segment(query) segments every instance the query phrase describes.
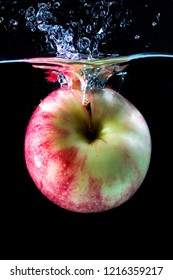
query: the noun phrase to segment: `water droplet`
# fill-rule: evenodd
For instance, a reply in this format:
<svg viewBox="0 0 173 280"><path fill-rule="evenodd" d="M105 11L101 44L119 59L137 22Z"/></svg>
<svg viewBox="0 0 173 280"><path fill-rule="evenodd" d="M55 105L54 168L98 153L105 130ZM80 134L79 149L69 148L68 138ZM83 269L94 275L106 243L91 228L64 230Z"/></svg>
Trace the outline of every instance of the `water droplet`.
<svg viewBox="0 0 173 280"><path fill-rule="evenodd" d="M97 37L95 38L100 40L104 38L106 34L107 33L105 33L103 28L99 28L101 29L97 32L95 37Z"/></svg>
<svg viewBox="0 0 173 280"><path fill-rule="evenodd" d="M73 40L73 36L69 35L66 35L64 38L65 41L68 42L72 42Z"/></svg>
<svg viewBox="0 0 173 280"><path fill-rule="evenodd" d="M80 38L77 42L77 45L79 49L79 51L82 51L88 49L90 47L91 41L86 37L82 37L84 38Z"/></svg>
<svg viewBox="0 0 173 280"><path fill-rule="evenodd" d="M156 22L152 22L152 26L154 27L158 24Z"/></svg>
<svg viewBox="0 0 173 280"><path fill-rule="evenodd" d="M89 3L85 3L84 6L84 7L89 8L93 5Z"/></svg>
<svg viewBox="0 0 173 280"><path fill-rule="evenodd" d="M124 18L120 23L120 27L123 28L126 26L126 22Z"/></svg>
<svg viewBox="0 0 173 280"><path fill-rule="evenodd" d="M105 11L101 11L100 14L101 17L105 17L106 16L106 12Z"/></svg>
<svg viewBox="0 0 173 280"><path fill-rule="evenodd" d="M70 15L74 15L74 11L72 10L70 10L69 13Z"/></svg>
<svg viewBox="0 0 173 280"><path fill-rule="evenodd" d="M61 73L59 73L58 77L58 81L61 87L63 87L67 85L68 84L65 76Z"/></svg>
<svg viewBox="0 0 173 280"><path fill-rule="evenodd" d="M86 32L89 33L92 31L92 27L89 23L86 27Z"/></svg>
<svg viewBox="0 0 173 280"><path fill-rule="evenodd" d="M47 8L47 4L45 3L39 3L37 4L38 8L45 8L46 9Z"/></svg>
<svg viewBox="0 0 173 280"><path fill-rule="evenodd" d="M79 24L77 22L72 22L72 27L75 27Z"/></svg>
<svg viewBox="0 0 173 280"><path fill-rule="evenodd" d="M55 9L58 9L60 7L60 3L59 2L55 2L53 5L54 10Z"/></svg>
<svg viewBox="0 0 173 280"><path fill-rule="evenodd" d="M29 21L27 21L26 24L27 27L30 28L31 31L34 32L35 32L37 28L36 27L34 23Z"/></svg>
<svg viewBox="0 0 173 280"><path fill-rule="evenodd" d="M44 19L51 19L52 17L52 13L47 11L44 13Z"/></svg>
<svg viewBox="0 0 173 280"><path fill-rule="evenodd" d="M0 23L5 19L1 16L0 19Z"/></svg>
<svg viewBox="0 0 173 280"><path fill-rule="evenodd" d="M98 19L99 18L99 14L96 12L93 13L93 18Z"/></svg>
<svg viewBox="0 0 173 280"><path fill-rule="evenodd" d="M160 15L162 14L158 13L156 16L156 17L159 22L160 19Z"/></svg>
<svg viewBox="0 0 173 280"><path fill-rule="evenodd" d="M47 2L47 9L50 9L52 5L51 2Z"/></svg>
<svg viewBox="0 0 173 280"><path fill-rule="evenodd" d="M18 14L24 15L25 14L25 10L24 9L20 9L18 12L20 13Z"/></svg>
<svg viewBox="0 0 173 280"><path fill-rule="evenodd" d="M17 21L13 19L11 19L10 22L10 24L15 26L18 25L18 21Z"/></svg>
<svg viewBox="0 0 173 280"><path fill-rule="evenodd" d="M49 25L48 25L44 23L43 24L39 24L38 27L39 30L44 31L48 31Z"/></svg>
<svg viewBox="0 0 173 280"><path fill-rule="evenodd" d="M136 34L138 35L135 35L135 39L140 39L140 35Z"/></svg>
<svg viewBox="0 0 173 280"><path fill-rule="evenodd" d="M110 15L107 19L107 24L108 26L111 25L112 19L112 15Z"/></svg>
<svg viewBox="0 0 173 280"><path fill-rule="evenodd" d="M35 18L35 8L32 6L31 6L26 10L25 15L26 20L31 21L33 21Z"/></svg>

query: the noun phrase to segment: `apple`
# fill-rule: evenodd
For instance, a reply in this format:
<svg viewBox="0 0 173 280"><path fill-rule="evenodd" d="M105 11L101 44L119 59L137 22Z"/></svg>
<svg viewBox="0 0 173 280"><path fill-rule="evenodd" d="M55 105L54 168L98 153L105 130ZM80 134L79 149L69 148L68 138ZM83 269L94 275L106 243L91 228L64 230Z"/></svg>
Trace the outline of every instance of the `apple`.
<svg viewBox="0 0 173 280"><path fill-rule="evenodd" d="M83 93L78 87L74 88L61 88L56 90L51 93L38 105L29 122L26 132L24 145L26 166L33 180L38 188L50 201L63 208L71 211L84 213L99 212L105 211L116 207L127 201L137 190L143 181L146 175L149 166L151 154L151 139L149 130L146 121L138 110L125 98L117 92L109 88L100 89L93 92L88 92L87 97L89 101L82 104Z"/></svg>

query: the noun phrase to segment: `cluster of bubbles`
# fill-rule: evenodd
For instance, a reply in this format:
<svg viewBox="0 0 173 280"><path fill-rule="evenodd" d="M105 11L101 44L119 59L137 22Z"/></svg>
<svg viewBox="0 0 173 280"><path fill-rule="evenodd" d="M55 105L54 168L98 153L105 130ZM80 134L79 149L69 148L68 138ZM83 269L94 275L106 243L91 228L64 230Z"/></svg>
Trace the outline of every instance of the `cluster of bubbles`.
<svg viewBox="0 0 173 280"><path fill-rule="evenodd" d="M58 1L54 0L41 2L31 1L35 3L29 5L29 1L25 1L29 6L24 5L22 0L16 0L9 2L11 3L10 14L11 18L9 18L8 23L5 21L6 9L5 5L1 3L5 1L0 1L0 25L7 29L11 28L14 30L18 30L21 22L33 33L43 33L48 53L53 53L57 55L69 58L88 57L96 57L104 55L106 48L110 45L109 53L111 53L111 46L115 55L119 46L115 45L125 36L129 37L133 40L139 41L142 37L140 21L137 14L136 15L130 4L124 3L129 1L117 0L111 0L113 1L103 0L96 1L88 0L82 0L74 1L60 0ZM154 11L150 20L150 26L155 28L158 24L160 19L160 11ZM148 10L148 4L145 4L143 8Z"/></svg>

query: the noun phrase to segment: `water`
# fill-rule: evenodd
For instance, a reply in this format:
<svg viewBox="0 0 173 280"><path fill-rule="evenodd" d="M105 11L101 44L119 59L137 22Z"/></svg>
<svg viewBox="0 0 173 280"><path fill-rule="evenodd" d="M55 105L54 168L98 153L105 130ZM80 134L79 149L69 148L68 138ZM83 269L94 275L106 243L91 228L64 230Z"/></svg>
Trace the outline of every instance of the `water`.
<svg viewBox="0 0 173 280"><path fill-rule="evenodd" d="M143 53L141 54L135 54L127 56L117 56L97 58L79 59L67 59L59 57L43 57L24 59L8 60L0 61L0 64L19 63L27 63L32 64L32 66L36 68L45 69L49 70L49 75L48 80L53 82L58 81L62 88L66 84L68 88L72 83L76 75L81 82L81 87L85 96L86 91L104 88L108 79L113 75L121 76L120 85L124 82L124 77L127 73L126 68L129 63L135 60L151 58L169 58L169 59L173 58L173 54L163 53Z"/></svg>
<svg viewBox="0 0 173 280"><path fill-rule="evenodd" d="M90 91L95 91L95 90L104 88L107 84L108 81L113 75L116 81L116 86L114 85L116 91L121 92L122 87L125 81L125 78L127 74L127 68L129 64L136 60L147 59L173 59L173 54L155 53L144 53L142 54L137 54L126 56L103 57L98 59L94 58L82 59L67 59L55 57L43 57L24 59L8 60L0 61L0 65L19 64L17 65L27 64L32 65L34 69L40 69L44 70L44 78L48 81L53 83L54 85L48 94L53 90L61 87L70 88L75 88L76 81L79 81L80 85L80 89L83 93L81 101L83 105L87 104L89 102L87 93ZM43 84L43 80L39 83Z"/></svg>

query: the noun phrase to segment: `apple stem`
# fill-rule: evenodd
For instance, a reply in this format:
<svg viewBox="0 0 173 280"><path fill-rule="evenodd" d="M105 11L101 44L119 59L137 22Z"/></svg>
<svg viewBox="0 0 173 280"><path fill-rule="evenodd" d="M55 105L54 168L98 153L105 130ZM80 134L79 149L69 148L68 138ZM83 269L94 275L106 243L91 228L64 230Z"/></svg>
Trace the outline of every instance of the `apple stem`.
<svg viewBox="0 0 173 280"><path fill-rule="evenodd" d="M92 113L91 106L91 102L89 102L86 98L85 101L83 103L83 107L87 110L89 118L88 128L91 133L93 131L92 120Z"/></svg>

